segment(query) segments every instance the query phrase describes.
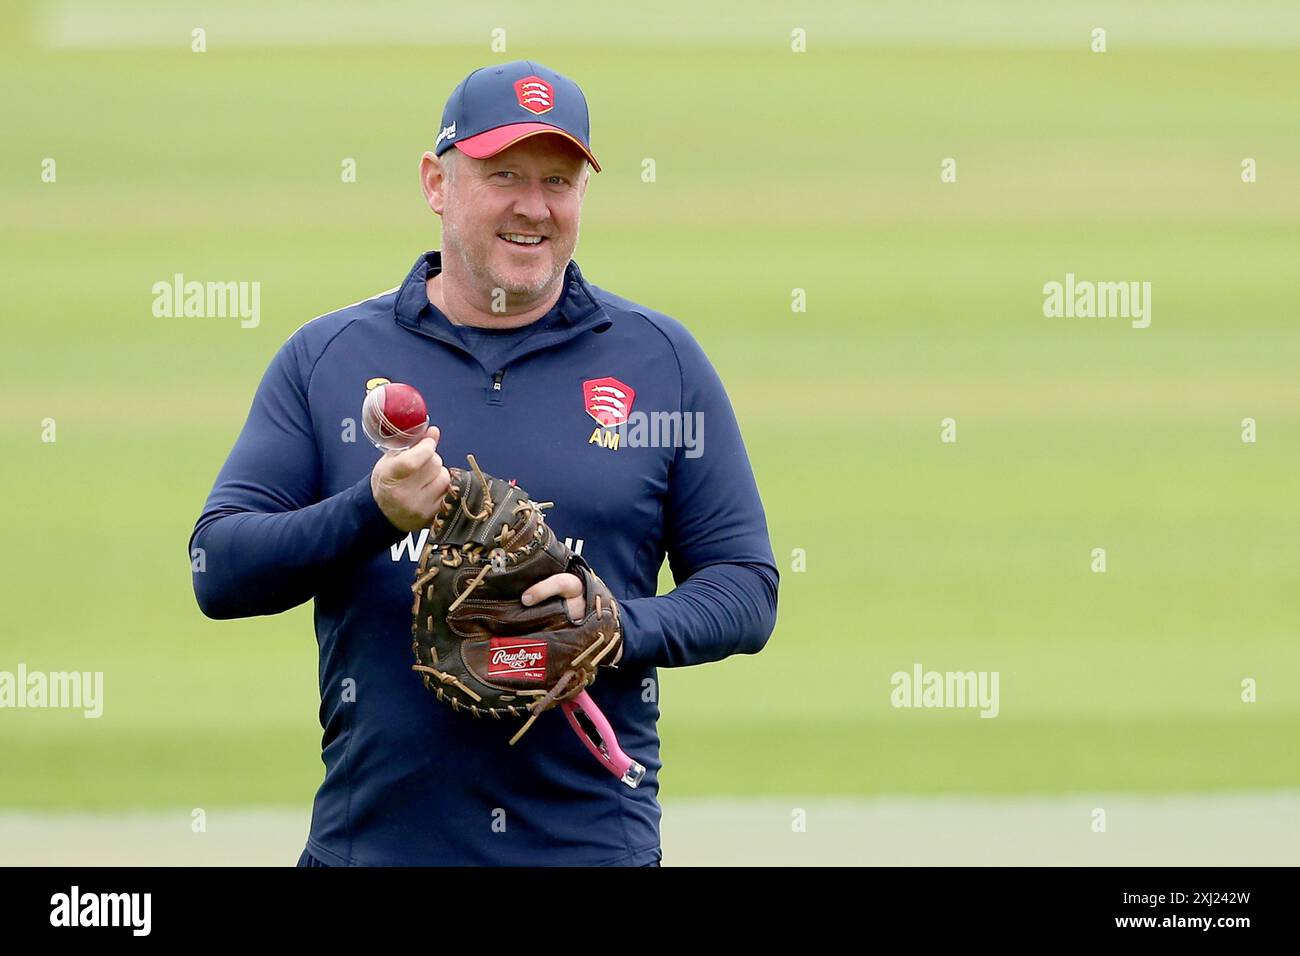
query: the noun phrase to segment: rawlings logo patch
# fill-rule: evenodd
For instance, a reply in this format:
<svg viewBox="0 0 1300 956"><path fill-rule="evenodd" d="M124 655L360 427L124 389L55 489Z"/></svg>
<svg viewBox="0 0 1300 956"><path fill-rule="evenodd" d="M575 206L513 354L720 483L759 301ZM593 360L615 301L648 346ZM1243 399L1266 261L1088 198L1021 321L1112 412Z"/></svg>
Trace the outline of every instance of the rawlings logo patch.
<svg viewBox="0 0 1300 956"><path fill-rule="evenodd" d="M511 677L522 680L544 681L546 674L547 644L543 641L522 641L518 639L492 638L490 644L487 677Z"/></svg>

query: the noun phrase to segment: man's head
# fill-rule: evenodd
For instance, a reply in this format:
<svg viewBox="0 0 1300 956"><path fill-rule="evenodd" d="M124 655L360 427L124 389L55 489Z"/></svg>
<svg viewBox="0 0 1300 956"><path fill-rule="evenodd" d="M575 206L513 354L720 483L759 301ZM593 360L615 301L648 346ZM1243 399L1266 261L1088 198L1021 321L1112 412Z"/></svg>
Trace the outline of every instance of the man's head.
<svg viewBox="0 0 1300 956"><path fill-rule="evenodd" d="M561 280L578 242L581 209L590 173L583 153L561 136L542 134L527 137L487 159L475 159L453 148L439 157L427 151L421 160L421 180L429 207L442 218L442 256L444 272L451 270L483 296L490 297L493 289L503 289L517 308L549 294ZM520 237L541 242L520 243Z"/></svg>
<svg viewBox="0 0 1300 956"><path fill-rule="evenodd" d="M501 289L507 293L510 313L525 311L557 293L577 243L581 208L589 177L588 163L601 170L589 144L589 119L585 97L575 82L533 61L516 61L475 70L453 90L444 110L442 125L433 149L421 158L421 180L427 202L443 220L443 277L477 305Z"/></svg>

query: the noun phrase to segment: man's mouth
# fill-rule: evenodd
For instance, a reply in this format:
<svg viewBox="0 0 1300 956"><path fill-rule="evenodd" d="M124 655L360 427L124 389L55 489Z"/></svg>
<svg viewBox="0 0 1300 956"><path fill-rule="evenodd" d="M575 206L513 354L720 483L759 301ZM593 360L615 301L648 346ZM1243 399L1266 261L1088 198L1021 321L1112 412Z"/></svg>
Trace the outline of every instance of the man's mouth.
<svg viewBox="0 0 1300 956"><path fill-rule="evenodd" d="M502 234L498 234L498 238L517 248L524 249L538 247L544 244L546 237L537 235L514 233L506 233Z"/></svg>

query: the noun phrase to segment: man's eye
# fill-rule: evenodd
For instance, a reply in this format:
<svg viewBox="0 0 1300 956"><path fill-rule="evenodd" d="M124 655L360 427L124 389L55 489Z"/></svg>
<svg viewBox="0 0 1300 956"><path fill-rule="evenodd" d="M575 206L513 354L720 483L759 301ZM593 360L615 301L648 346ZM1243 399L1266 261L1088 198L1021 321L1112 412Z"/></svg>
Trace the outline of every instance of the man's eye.
<svg viewBox="0 0 1300 956"><path fill-rule="evenodd" d="M550 181L557 184L567 184L568 180L561 176L554 176L550 177Z"/></svg>
<svg viewBox="0 0 1300 956"><path fill-rule="evenodd" d="M499 171L494 175L498 176L502 176L507 177L514 174L510 171Z"/></svg>

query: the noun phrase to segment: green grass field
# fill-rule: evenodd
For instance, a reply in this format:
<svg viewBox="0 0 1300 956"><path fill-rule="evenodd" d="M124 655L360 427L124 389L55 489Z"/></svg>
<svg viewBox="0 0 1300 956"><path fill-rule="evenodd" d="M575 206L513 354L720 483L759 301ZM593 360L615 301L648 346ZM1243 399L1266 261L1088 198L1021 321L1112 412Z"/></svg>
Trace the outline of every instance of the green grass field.
<svg viewBox="0 0 1300 956"><path fill-rule="evenodd" d="M451 87L476 65L530 56L579 80L589 95L597 156L576 258L590 281L685 321L721 370L746 433L783 575L778 628L762 655L662 674L663 796L1031 795L1288 789L1300 786L1300 377L1296 299L1300 240L1300 30L1284 6L1154 7L1139 28L1112 30L1106 54L1087 49L1094 12L1034 12L1035 34L1013 2L994 5L981 35L963 43L932 9L813 7L807 54L790 52L791 15L775 5L704 22L685 44L637 27L645 12L602 15L598 40L522 20L505 55L488 50L488 29L513 23L508 6L442 34L420 20L402 44L252 41L214 16L206 54L189 52L191 19L136 1L104 33L69 28L89 4L6 6L0 64L6 95L0 167L1 357L0 669L104 671L106 703L99 721L66 711L0 710L0 808L96 810L234 805L306 806L322 776L310 607L271 619L212 623L194 605L185 548L194 521L273 351L307 319L397 285L420 250L438 247L437 219L422 205L415 172ZM1000 671L1001 715L893 709L889 676L917 662L930 669ZM150 286L173 275L262 282L261 321L153 318ZM1153 321L1044 318L1041 287L1065 277L1152 282ZM940 443L940 420L957 419L958 442ZM958 182L939 182L944 157L957 159ZM1258 183L1240 181L1244 157L1258 161ZM1257 419L1258 442L1240 441L1244 417ZM1107 573L1089 571L1095 547L1107 549ZM173 20L181 25L169 49L155 35ZM807 312L791 312L793 288L807 290ZM343 159L356 159L357 182L340 182ZM1258 702L1241 702L1244 678L1257 681ZM57 182L40 181L44 158L57 161ZM643 158L656 159L657 181L641 182ZM43 419L56 420L57 442L42 442ZM1142 19L1110 6L1119 26Z"/></svg>

